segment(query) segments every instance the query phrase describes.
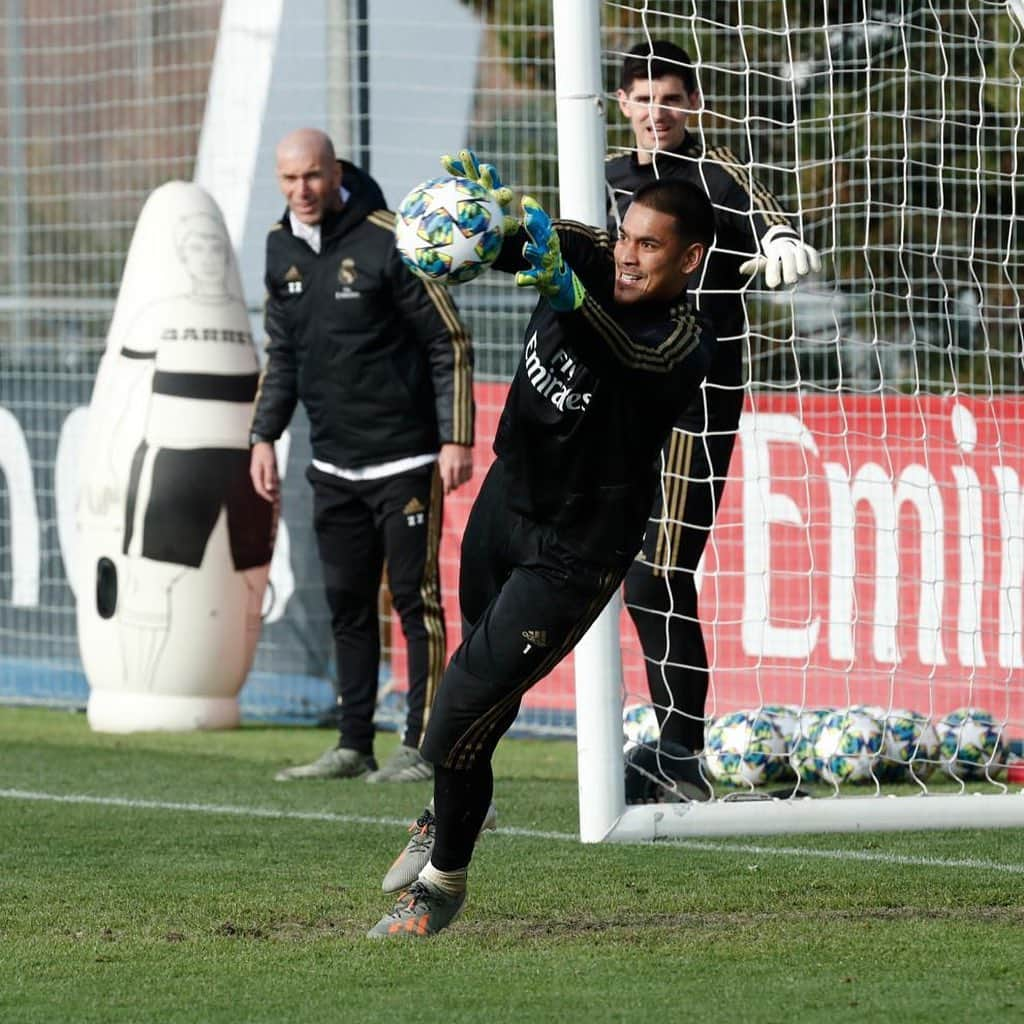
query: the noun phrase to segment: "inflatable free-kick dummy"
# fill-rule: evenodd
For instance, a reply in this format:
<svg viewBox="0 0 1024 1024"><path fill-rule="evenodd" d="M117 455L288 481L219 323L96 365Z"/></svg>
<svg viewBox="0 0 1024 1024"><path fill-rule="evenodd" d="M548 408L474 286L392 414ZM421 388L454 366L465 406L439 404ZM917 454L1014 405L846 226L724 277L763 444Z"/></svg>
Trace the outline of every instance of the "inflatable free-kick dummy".
<svg viewBox="0 0 1024 1024"><path fill-rule="evenodd" d="M232 727L239 721L238 695L250 667L258 638L276 521L274 508L254 493L249 476L248 433L259 368L232 248L218 205L198 185L173 181L152 192L138 219L88 413L78 500L76 560L78 638L90 692L87 711L91 728L101 731L177 730Z"/></svg>

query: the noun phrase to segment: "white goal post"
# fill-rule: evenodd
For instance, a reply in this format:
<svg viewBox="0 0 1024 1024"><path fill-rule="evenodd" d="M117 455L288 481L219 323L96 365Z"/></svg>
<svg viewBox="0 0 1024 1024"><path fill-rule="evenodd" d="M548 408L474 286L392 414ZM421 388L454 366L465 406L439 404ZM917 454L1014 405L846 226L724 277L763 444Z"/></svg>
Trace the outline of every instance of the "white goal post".
<svg viewBox="0 0 1024 1024"><path fill-rule="evenodd" d="M600 226L605 222L605 191L602 172L605 147L605 128L600 63L599 5L593 0L553 0L554 27L559 188L561 216ZM576 703L576 732L580 786L580 829L584 842L603 838L624 806L621 710L622 679L618 624L618 598L613 599L578 645L575 652Z"/></svg>
<svg viewBox="0 0 1024 1024"><path fill-rule="evenodd" d="M984 418L968 399L952 409L953 432L958 449L952 465L947 467L937 438L934 465L929 465L927 433L931 422L931 394L955 398L961 392L983 403L1006 394L998 344L988 332L999 315L968 322L986 337L988 358L997 371L972 377L957 364L959 339L953 334L948 359L953 366L951 379L933 379L920 372L926 358L910 350L921 317L899 320L902 327L910 323L911 344L888 334L886 301L898 305L903 298L885 294L887 282L873 279L870 264L854 283L866 292L871 336L843 337L857 318L842 322L833 313L845 296L828 282L820 294L833 317L824 330L840 362L861 343L878 365L870 387L883 398L890 386L886 373L903 375L892 381L893 455L888 466L857 470L854 458L825 464L821 484L805 485L816 497L832 487L832 530L831 567L811 564L806 574L821 576L831 597L827 614L812 613L812 627L798 621L782 626L768 622L773 528L812 528L811 515L802 516L789 496L772 492L772 482L760 476L769 439L793 441L805 451L805 474L818 450L810 431L791 414L778 415L771 401L753 397L744 418L746 438L742 457L747 490L754 491L744 499L749 518L761 520L752 534L749 521L743 539L763 542L763 552L754 551L740 563L746 574L759 573L755 586L763 591L759 599L744 605L744 612L759 608L763 615L742 625L744 638L770 634L777 642L760 648L764 665L781 653L798 654L794 676L803 679L796 714L822 702L823 695L838 705L880 704L883 709L900 707L897 696L928 693L926 715L931 722L950 710L949 704L976 704L1002 698L994 714L1003 731L1021 732L1022 665L1021 632L1017 620L1023 559L1017 554L1021 541L1019 474L1024 457L1014 430L996 436L997 464L984 466L987 476L975 472L966 458L975 453L978 440L976 421ZM810 796L795 782L786 796L765 796L751 788L713 785L714 798L704 802L626 804L623 783L623 677L618 607L608 609L577 648L575 663L580 819L581 841L642 841L689 836L1024 826L1024 793L1006 782L1005 764L992 764L978 787L954 778L930 788L915 778L916 786L888 789L873 776L868 786L821 787ZM692 26L699 20L707 22L709 9L726 10L731 4L703 5L699 17L695 5L603 4L595 0L554 0L554 32L559 154L559 191L562 214L600 226L606 222L605 201L594 171L603 166L606 147L600 113L614 100L602 75L602 57L612 66L622 55L601 50L602 15L611 7L635 11L648 42L667 30L677 39L691 33L698 79L707 69L702 62L715 60L700 53L700 39ZM936 175L939 193L938 226L925 243L938 294L947 300L937 306L932 327L948 335L963 327L964 303L992 301L993 290L1001 287L1008 296L1019 312L1020 258L1013 250L1013 228L995 253L978 241L977 219L987 198L984 182L990 171L982 148L1004 137L1021 143L1021 81L1011 49L1008 63L1010 79L987 82L981 47L970 69L981 77L972 83L980 106L986 84L1016 91L1016 103L986 113L974 120L967 143L958 138L947 145L976 147L965 186L971 189L966 207L943 194L942 167ZM781 117L770 127L797 135L808 127L801 123L801 106L811 106L798 92L800 75L839 75L845 68L819 66L810 70L797 59L800 41L795 33L788 66L755 67L749 62L739 65L720 56L719 74L728 77L749 112L752 74L776 78L796 114L791 124ZM802 166L773 168L783 174L795 173L800 207L793 211L800 225L813 218L822 226L823 252L838 267L849 243L851 224L856 235L857 202L851 197L843 207L834 180L822 189L822 197L800 192ZM870 58L872 41L880 39L894 47L902 46L905 60L913 56L906 38L900 39L900 1L863 12L856 25L831 27L832 41L860 33L868 54L867 75L874 73ZM853 573L871 573L853 564L863 525L856 518L865 502L873 518L876 543L873 608L863 607L860 582L854 597ZM894 200L904 205L899 259L915 260L922 244L905 209L913 205L907 180L878 179L876 167L869 167L861 184L865 190L881 187L901 191ZM918 622L916 631L901 624L898 613L901 588L900 557L908 528L921 535L914 557L903 556L920 576L916 583ZM781 309L784 342L788 315L788 345L797 367L793 389L801 403L803 392L801 379L800 318L810 316L813 295L794 302L792 291L774 299ZM898 392L914 395L924 471L919 467L900 468L900 437L915 430L900 430L897 421L904 412ZM848 395L858 381L844 380L840 369L838 382L824 390L834 406L826 412L853 435L861 397ZM826 180L844 166L835 137L844 127L841 119L814 122L817 110L806 113L812 129L830 131L831 148L820 161L817 178ZM825 688L815 685L812 647L823 638L835 660L845 660L845 666ZM858 661L865 651L886 665L874 672L887 680L888 696L878 697L878 686L866 685L862 696L857 685ZM782 702L771 690L772 673L757 663L748 670L756 693L755 708ZM942 29L943 18L964 16L980 30L981 17L967 4L936 4L935 21ZM714 663L708 717L736 706L727 682L716 692ZM991 580L991 556L981 552L992 540L992 531L1001 531L1001 577ZM946 482L940 480L944 467L955 482L956 513L944 506ZM839 614L848 568L851 624L845 631ZM1018 158L1009 155L1002 166L1015 176L1007 194L1017 197ZM911 133L903 131L903 152L895 154L895 161L913 161ZM706 96L696 130L700 133L715 119ZM1008 27L1005 36L990 41L994 48L1020 41L1020 32ZM951 141L964 126L955 124L957 111L949 111L950 124L940 128ZM756 53L762 40L749 38L735 48L744 55ZM947 249L969 250L965 267L947 259ZM941 118L944 113L945 95L941 86L930 113ZM861 245L873 244L867 223L859 225ZM889 518L883 515L890 487L896 495ZM889 577L879 568L889 552L894 573ZM951 53L960 42L938 32L939 46L950 42ZM948 532L959 555L950 556L943 545ZM904 107L903 116L907 121L921 117L922 111ZM835 96L830 95L831 115L839 114L838 85ZM885 160L893 155L882 152L887 141L879 131L879 156ZM958 568L944 589L944 579L954 559ZM719 648L723 679L731 665ZM908 288L920 287L907 270L903 284ZM914 677L906 663L923 666L921 677ZM839 44L825 51L830 60L842 52ZM985 267L1002 261L1002 270L990 275ZM959 73L948 63L944 74L948 80ZM948 157L952 164L963 159L959 150ZM1004 15L1021 10L1014 0ZM962 677L946 667L955 660ZM902 649L916 642L916 649L908 656ZM799 13L794 7L794 31L799 27ZM991 515L990 497L1001 510ZM1020 332L1011 330L1012 342L1019 342ZM798 160L802 151L798 141L793 148ZM916 514L917 527L904 521ZM923 336L922 347L926 349L932 339ZM1021 356L1018 344L1010 359ZM738 37L745 30L731 24ZM958 587L955 601L947 592ZM752 171L750 155L745 170ZM868 152L865 164L876 155ZM646 699L641 692L631 699ZM875 84L885 84L881 74Z"/></svg>

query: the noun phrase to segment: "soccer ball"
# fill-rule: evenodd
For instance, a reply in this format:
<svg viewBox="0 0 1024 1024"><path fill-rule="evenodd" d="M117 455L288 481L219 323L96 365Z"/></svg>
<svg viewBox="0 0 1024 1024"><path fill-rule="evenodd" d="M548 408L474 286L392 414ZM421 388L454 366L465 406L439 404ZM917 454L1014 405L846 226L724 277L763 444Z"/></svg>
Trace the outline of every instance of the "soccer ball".
<svg viewBox="0 0 1024 1024"><path fill-rule="evenodd" d="M633 704L625 707L623 713L624 753L628 752L638 745L649 746L656 743L660 735L660 727L654 707L649 704Z"/></svg>
<svg viewBox="0 0 1024 1024"><path fill-rule="evenodd" d="M795 737L799 726L801 714L800 708L794 705L778 704L763 705L759 710L761 714L771 718L787 743L787 745L791 745Z"/></svg>
<svg viewBox="0 0 1024 1024"><path fill-rule="evenodd" d="M1002 727L987 711L967 707L953 711L938 722L936 726L939 742L938 757L943 770L956 779L967 781L989 778L1002 770L1007 761L1007 750L1002 735Z"/></svg>
<svg viewBox="0 0 1024 1024"><path fill-rule="evenodd" d="M820 781L821 777L820 765L815 752L814 733L805 733L797 736L790 750L789 757L789 764L798 781L808 783Z"/></svg>
<svg viewBox="0 0 1024 1024"><path fill-rule="evenodd" d="M790 760L790 756L797 739L801 720L801 710L795 705L774 704L761 706L760 713L770 718L784 740L785 757L778 768L778 780L787 780L793 778L794 772Z"/></svg>
<svg viewBox="0 0 1024 1024"><path fill-rule="evenodd" d="M790 767L800 782L809 783L821 781L822 775L821 764L816 751L816 741L821 725L830 712L822 710L812 709L800 713L797 717L793 735L789 743L789 754L788 759Z"/></svg>
<svg viewBox="0 0 1024 1024"><path fill-rule="evenodd" d="M905 709L883 710L878 717L883 723L883 730L879 776L888 781L895 781L908 778L923 782L930 777L937 765L939 740L935 728L927 718L915 711Z"/></svg>
<svg viewBox="0 0 1024 1024"><path fill-rule="evenodd" d="M755 711L736 711L717 718L707 730L704 755L707 768L717 780L734 785L755 786L779 779L787 766L786 743L771 716Z"/></svg>
<svg viewBox="0 0 1024 1024"><path fill-rule="evenodd" d="M503 212L488 190L473 180L457 177L441 177L426 181L412 189L399 205L395 225L396 247L404 263L421 278L441 284L456 284L470 281L490 266L499 254L503 239Z"/></svg>
<svg viewBox="0 0 1024 1024"><path fill-rule="evenodd" d="M817 729L814 742L815 754L822 779L831 785L868 781L875 778L882 745L882 728L878 720L861 709L851 708L832 712L823 719Z"/></svg>

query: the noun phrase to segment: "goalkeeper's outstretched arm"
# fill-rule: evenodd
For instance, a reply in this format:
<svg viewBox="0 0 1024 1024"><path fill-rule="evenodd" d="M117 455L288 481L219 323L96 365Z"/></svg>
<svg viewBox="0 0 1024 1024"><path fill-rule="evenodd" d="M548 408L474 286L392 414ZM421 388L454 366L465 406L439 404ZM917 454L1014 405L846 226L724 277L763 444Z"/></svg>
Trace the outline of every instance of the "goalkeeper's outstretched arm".
<svg viewBox="0 0 1024 1024"><path fill-rule="evenodd" d="M767 288L776 288L783 282L788 285L794 284L802 277L821 270L821 261L818 252L801 238L793 228L787 225L776 225L768 230L760 240L760 253L740 265L740 273L752 276L763 270Z"/></svg>
<svg viewBox="0 0 1024 1024"><path fill-rule="evenodd" d="M769 288L794 284L802 277L821 270L820 256L817 251L802 238L774 195L752 175L727 147L712 147L707 153L709 166L716 167L716 173L709 176L707 183L720 218L731 222L736 236L748 238L756 253L739 266L740 274L753 276L763 271L765 284Z"/></svg>

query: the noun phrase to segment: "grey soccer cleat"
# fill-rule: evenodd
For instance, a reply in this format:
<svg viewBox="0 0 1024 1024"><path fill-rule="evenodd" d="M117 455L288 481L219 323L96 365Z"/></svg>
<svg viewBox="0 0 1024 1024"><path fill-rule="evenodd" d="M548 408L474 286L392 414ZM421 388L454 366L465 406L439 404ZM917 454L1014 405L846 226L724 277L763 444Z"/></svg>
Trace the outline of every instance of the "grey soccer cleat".
<svg viewBox="0 0 1024 1024"><path fill-rule="evenodd" d="M328 750L316 760L308 764L289 767L278 771L275 776L275 781L288 781L308 779L354 778L362 776L377 769L377 763L373 757L348 748L335 747Z"/></svg>
<svg viewBox="0 0 1024 1024"><path fill-rule="evenodd" d="M405 847L390 867L382 882L382 890L388 894L406 889L416 881L420 873L430 860L435 837L435 820L432 809L433 801L423 813L409 828L410 838ZM490 803L481 831L496 829L497 814L495 805Z"/></svg>
<svg viewBox="0 0 1024 1024"><path fill-rule="evenodd" d="M433 766L423 758L418 749L401 744L379 769L366 775L365 781L369 783L426 781L433 778Z"/></svg>
<svg viewBox="0 0 1024 1024"><path fill-rule="evenodd" d="M412 937L424 937L433 935L445 928L455 919L464 904L466 896L465 891L453 896L425 882L417 880L400 894L395 905L367 934L367 938Z"/></svg>

